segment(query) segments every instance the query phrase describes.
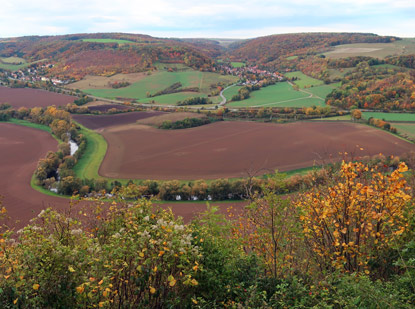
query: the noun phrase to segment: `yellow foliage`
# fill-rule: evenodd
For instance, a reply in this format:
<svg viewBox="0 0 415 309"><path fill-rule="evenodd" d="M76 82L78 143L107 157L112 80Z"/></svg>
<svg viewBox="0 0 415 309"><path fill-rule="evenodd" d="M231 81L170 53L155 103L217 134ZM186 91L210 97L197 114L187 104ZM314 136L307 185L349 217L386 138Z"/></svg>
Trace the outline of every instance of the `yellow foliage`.
<svg viewBox="0 0 415 309"><path fill-rule="evenodd" d="M368 172L369 168L361 163L342 163L340 181L335 185L324 190L315 191L309 194L303 194L296 204L302 213L301 220L306 239L317 261L321 267L332 267L350 272L366 270L368 261L374 257L377 251L386 247L395 237L404 233L407 223L403 215L410 197L406 191L406 183L402 175L407 169L405 164L401 163L398 169L389 175L385 175L375 170Z"/></svg>

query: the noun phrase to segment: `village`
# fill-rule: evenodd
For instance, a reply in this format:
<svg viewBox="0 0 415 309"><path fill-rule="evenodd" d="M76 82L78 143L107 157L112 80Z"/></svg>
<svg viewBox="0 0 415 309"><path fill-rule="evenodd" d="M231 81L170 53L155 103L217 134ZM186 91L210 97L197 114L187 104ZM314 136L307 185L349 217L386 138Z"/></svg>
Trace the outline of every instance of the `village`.
<svg viewBox="0 0 415 309"><path fill-rule="evenodd" d="M232 63L221 63L219 66L219 71L229 75L238 76L240 81L240 85L246 86L251 85L261 84L265 80L271 80L276 82L279 81L283 81L287 78L278 72L272 72L265 70L259 69L257 65L253 66L249 66L235 67L230 64Z"/></svg>
<svg viewBox="0 0 415 309"><path fill-rule="evenodd" d="M58 86L62 86L74 81L69 79L67 80L63 80L56 78L51 78L46 76L46 71L54 66L53 64L49 63L43 63L41 64L34 64L29 67L20 69L15 71L9 71L5 70L1 73L0 85L6 84L10 84L10 82L15 82L14 86L19 87L19 86L24 87L28 84L25 83L45 83L51 85Z"/></svg>

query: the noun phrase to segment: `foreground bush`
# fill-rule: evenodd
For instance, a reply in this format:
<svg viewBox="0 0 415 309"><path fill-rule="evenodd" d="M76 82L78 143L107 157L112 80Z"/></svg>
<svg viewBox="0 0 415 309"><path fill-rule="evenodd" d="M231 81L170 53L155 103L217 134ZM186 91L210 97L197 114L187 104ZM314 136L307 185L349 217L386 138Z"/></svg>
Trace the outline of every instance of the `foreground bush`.
<svg viewBox="0 0 415 309"><path fill-rule="evenodd" d="M3 245L0 257L0 274L4 279L0 281L0 307L4 308L16 306L27 308L60 308L77 307L81 308L104 307L169 307L191 302L192 289L199 284L194 277L200 257L198 249L193 243L192 232L168 211L158 210L153 211L150 202L140 201L139 203L125 207L111 207L106 219L99 219L92 229L84 227L78 220L70 218L49 209L41 213L31 224L20 231L17 244L11 238L1 239Z"/></svg>

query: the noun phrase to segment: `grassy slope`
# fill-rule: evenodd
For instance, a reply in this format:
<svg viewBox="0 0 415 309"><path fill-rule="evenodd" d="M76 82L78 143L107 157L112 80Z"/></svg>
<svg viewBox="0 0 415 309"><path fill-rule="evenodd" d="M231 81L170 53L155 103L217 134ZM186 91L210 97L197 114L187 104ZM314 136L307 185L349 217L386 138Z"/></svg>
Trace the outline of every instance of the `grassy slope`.
<svg viewBox="0 0 415 309"><path fill-rule="evenodd" d="M294 90L287 82L283 82L260 89L261 90L251 92L249 98L245 100L232 102L229 103L228 106L233 107L241 107L264 106L269 107L274 106L286 106L291 102L286 102L285 101L301 99L307 97L307 94ZM279 104L281 102L285 102L283 105Z"/></svg>
<svg viewBox="0 0 415 309"><path fill-rule="evenodd" d="M135 42L126 40L118 39L83 39L80 41L87 42L105 43L111 43L126 44L137 43Z"/></svg>
<svg viewBox="0 0 415 309"><path fill-rule="evenodd" d="M339 87L340 85L340 83L333 83L335 84L324 85L313 87L306 89L307 91L312 93L316 96L321 97L319 98L325 99L328 94L332 92L332 90Z"/></svg>
<svg viewBox="0 0 415 309"><path fill-rule="evenodd" d="M32 64L46 60L44 59L28 63L25 59L21 58L13 57L9 57L7 58L0 58L3 62L0 62L0 69L3 69L11 71L16 71L29 66ZM12 63L16 61L21 61L24 63L20 64L14 64Z"/></svg>
<svg viewBox="0 0 415 309"><path fill-rule="evenodd" d="M241 86L234 86L224 91L223 94L227 100L228 101L230 101L234 95L238 94L238 90L242 88Z"/></svg>
<svg viewBox="0 0 415 309"><path fill-rule="evenodd" d="M315 119L312 120L319 121L351 121L351 116L349 115L342 115L344 116L327 117Z"/></svg>
<svg viewBox="0 0 415 309"><path fill-rule="evenodd" d="M335 52L332 51L324 53L327 57L332 58L357 57L355 56L367 56L380 58L384 58L387 56L394 55L411 54L415 53L415 40L412 38L404 38L404 39L390 43L361 43L340 45L336 46L334 50ZM365 50L358 50L363 48ZM374 49L372 50L366 50L368 49Z"/></svg>
<svg viewBox="0 0 415 309"><path fill-rule="evenodd" d="M240 68L245 66L245 63L243 62L231 62L231 65L235 68Z"/></svg>
<svg viewBox="0 0 415 309"><path fill-rule="evenodd" d="M379 119L381 119L387 121L400 121L415 122L415 114L407 113L393 113L373 112L363 112L363 118L366 119L373 117Z"/></svg>
<svg viewBox="0 0 415 309"><path fill-rule="evenodd" d="M396 128L397 128L399 134L405 134L410 138L415 139L415 123L392 123L391 125Z"/></svg>
<svg viewBox="0 0 415 309"><path fill-rule="evenodd" d="M262 88L261 90L251 92L250 96L251 97L245 100L227 103L227 106L232 107L304 107L308 107L313 105L320 106L325 106L324 100L316 97L309 98L310 94L299 91L295 91L288 82L281 82L274 85ZM329 85L325 85L323 86L306 89L306 91L325 97L331 90L335 86ZM225 96L230 99L232 94L236 93L237 87L234 87L225 92Z"/></svg>
<svg viewBox="0 0 415 309"><path fill-rule="evenodd" d="M302 73L302 72L297 71L295 72L286 73L285 75L290 78L295 77L297 78L297 80L293 82L301 88L305 88L311 86L319 86L324 84L323 81L318 80L308 76Z"/></svg>
<svg viewBox="0 0 415 309"><path fill-rule="evenodd" d="M2 69L9 70L13 71L18 70L25 67L29 65L26 61L25 59L17 57L0 57L0 68ZM19 62L23 62L20 64L15 64Z"/></svg>
<svg viewBox="0 0 415 309"><path fill-rule="evenodd" d="M118 89L88 89L84 91L94 96L114 99L118 97L125 98L136 99L143 103L151 101L162 104L174 104L178 101L191 97L196 97L198 96L205 97L211 92L210 85L215 84L221 81L227 83L232 83L236 81L238 77L220 75L215 73L207 72L203 72L192 70L181 72L169 72L165 71L157 72L127 87ZM181 82L183 86L181 87L200 87L200 92L188 93L177 93L147 98L147 92L153 94L166 88L177 82Z"/></svg>
<svg viewBox="0 0 415 309"><path fill-rule="evenodd" d="M78 124L81 128L81 134L83 134L87 140L87 147L84 153L80 159L75 166L74 169L75 174L80 178L101 178L98 173L99 168L103 159L104 159L107 149L107 143L103 137L103 136L79 124Z"/></svg>

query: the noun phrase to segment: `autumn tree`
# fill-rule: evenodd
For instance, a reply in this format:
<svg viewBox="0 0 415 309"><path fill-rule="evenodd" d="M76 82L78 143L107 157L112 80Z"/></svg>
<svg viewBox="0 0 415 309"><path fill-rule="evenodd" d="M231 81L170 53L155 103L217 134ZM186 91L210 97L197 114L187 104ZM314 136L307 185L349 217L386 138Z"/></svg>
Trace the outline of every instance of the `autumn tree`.
<svg viewBox="0 0 415 309"><path fill-rule="evenodd" d="M362 113L359 109L355 109L351 112L351 116L353 120L360 120L362 117Z"/></svg>
<svg viewBox="0 0 415 309"><path fill-rule="evenodd" d="M252 197L252 202L238 218L235 222L234 236L240 240L247 252L252 252L258 256L263 262L269 275L276 278L289 272L294 269L293 264L300 255L298 250L300 237L300 227L296 215L296 209L289 199L277 195L275 191L280 191L284 186L284 175L277 173L262 186L261 195L257 193Z"/></svg>
<svg viewBox="0 0 415 309"><path fill-rule="evenodd" d="M401 163L398 169L389 175L382 174L374 168L370 168L362 163L342 163L338 183L325 189L319 188L307 194L303 194L296 204L298 208L302 213L300 217L305 238L305 242L318 266L322 270L340 270L348 272L369 271L369 263L378 258L383 250L390 248L391 244L407 229L408 223L404 213L410 197L407 193L406 182L401 174L407 170L406 164Z"/></svg>

